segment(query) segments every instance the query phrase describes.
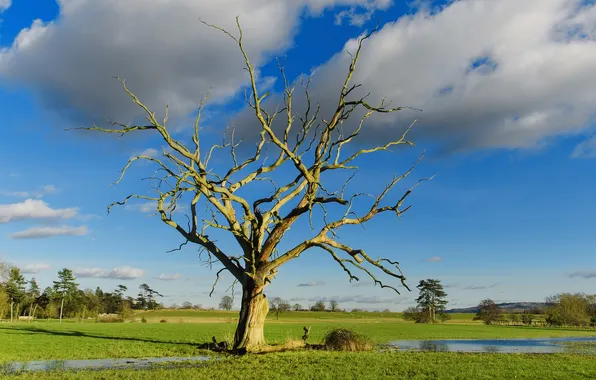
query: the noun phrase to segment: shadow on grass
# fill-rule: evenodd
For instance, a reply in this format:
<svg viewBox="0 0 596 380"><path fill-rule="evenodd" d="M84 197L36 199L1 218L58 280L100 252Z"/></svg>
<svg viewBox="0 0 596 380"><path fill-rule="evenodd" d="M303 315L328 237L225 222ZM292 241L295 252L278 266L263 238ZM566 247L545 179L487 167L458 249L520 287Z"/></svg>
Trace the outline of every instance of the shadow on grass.
<svg viewBox="0 0 596 380"><path fill-rule="evenodd" d="M71 331L73 332L51 330L37 327L30 326L22 327L2 326L2 330L25 331L37 334L42 334L55 336L74 337L80 337L96 339L127 341L135 341L147 343L162 344L200 346L200 343L192 342L185 342L167 341L152 339L131 337L119 336L108 336L91 334L79 331Z"/></svg>

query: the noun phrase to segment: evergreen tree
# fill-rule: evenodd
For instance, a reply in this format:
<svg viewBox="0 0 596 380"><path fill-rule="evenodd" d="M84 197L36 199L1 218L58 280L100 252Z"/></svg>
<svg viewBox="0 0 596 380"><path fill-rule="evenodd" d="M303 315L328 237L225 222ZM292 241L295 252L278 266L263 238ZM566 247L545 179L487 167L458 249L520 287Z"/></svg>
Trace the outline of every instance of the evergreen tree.
<svg viewBox="0 0 596 380"><path fill-rule="evenodd" d="M55 295L60 298L60 314L59 318L61 323L62 320L65 301L70 301L76 296L78 285L75 281L76 280L71 269L64 268L58 272L58 281L53 281Z"/></svg>
<svg viewBox="0 0 596 380"><path fill-rule="evenodd" d="M420 318L422 319L418 322L432 323L436 323L438 315L442 314L448 302L446 299L447 294L440 283L440 280L432 279L425 280L421 280L417 287L420 291L419 296L416 300L421 311Z"/></svg>
<svg viewBox="0 0 596 380"><path fill-rule="evenodd" d="M8 296L10 303L11 322L14 321L14 315L15 313L14 306L16 303L17 307L16 313L18 317L18 308L19 304L23 301L26 294L25 290L26 282L20 271L20 269L16 267L11 267L8 274L8 279L5 285L5 290Z"/></svg>

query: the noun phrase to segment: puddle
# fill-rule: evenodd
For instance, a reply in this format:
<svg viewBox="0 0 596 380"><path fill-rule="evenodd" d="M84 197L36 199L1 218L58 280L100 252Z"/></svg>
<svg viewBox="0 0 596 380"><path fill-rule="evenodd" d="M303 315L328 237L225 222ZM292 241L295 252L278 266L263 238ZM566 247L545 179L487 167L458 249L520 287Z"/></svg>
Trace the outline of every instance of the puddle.
<svg viewBox="0 0 596 380"><path fill-rule="evenodd" d="M196 356L194 357L173 357L153 358L111 359L85 360L53 360L7 363L2 366L3 372L13 373L23 371L41 371L64 370L96 370L119 369L146 369L156 365L164 366L179 366L187 364L195 364L198 362L203 362L211 358L204 356Z"/></svg>
<svg viewBox="0 0 596 380"><path fill-rule="evenodd" d="M420 351L451 352L465 352L476 353L480 352L497 353L577 353L596 354L596 337L576 337L572 338L553 338L531 339L504 339L482 340L402 340L389 342L387 346L396 348L401 351L413 350ZM590 344L582 347L586 343Z"/></svg>

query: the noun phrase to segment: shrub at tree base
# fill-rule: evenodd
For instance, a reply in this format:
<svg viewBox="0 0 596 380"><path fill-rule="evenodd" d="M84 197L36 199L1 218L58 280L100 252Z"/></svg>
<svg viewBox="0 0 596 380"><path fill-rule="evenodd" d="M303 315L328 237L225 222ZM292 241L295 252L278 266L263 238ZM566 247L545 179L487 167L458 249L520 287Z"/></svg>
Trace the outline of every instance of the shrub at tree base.
<svg viewBox="0 0 596 380"><path fill-rule="evenodd" d="M323 343L324 348L328 350L341 351L369 351L373 349L373 343L369 338L348 329L341 328L330 331L325 337Z"/></svg>

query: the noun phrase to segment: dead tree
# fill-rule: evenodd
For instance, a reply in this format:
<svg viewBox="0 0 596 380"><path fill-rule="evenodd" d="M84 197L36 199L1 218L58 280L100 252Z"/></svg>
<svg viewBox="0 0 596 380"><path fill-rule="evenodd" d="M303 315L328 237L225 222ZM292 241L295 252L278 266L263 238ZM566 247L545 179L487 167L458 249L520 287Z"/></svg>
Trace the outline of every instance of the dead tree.
<svg viewBox="0 0 596 380"><path fill-rule="evenodd" d="M353 162L359 157L403 145L414 146L407 138L408 128L399 139L371 148L353 149L349 155L343 149L363 131L366 119L377 113L392 113L404 107L389 108L383 100L377 105L368 104L367 97L349 99L358 85L350 85L360 55L363 41L370 37L372 32L359 38L356 51L352 55L347 76L340 91L337 106L328 119L320 118L321 106L312 104L307 81L302 82L306 97L305 111L298 113L293 109L292 98L295 88L288 81L281 65L280 70L285 86L283 107L273 111L264 109L263 100L270 94L260 92L255 72L244 47L241 27L237 18L238 36L216 26L205 24L224 33L237 43L250 77L250 92L245 97L259 127L254 154L242 161L237 159L237 144L233 140L206 150L201 150L200 120L206 97L202 99L195 119L191 145L173 138L167 126L167 106L165 120L159 121L151 110L118 78L132 101L145 112L148 123L136 125L113 122L106 128L95 125L84 129L122 135L127 133L150 132L157 134L168 144L161 159L143 155L131 158L123 169L117 183L121 180L132 163L147 160L157 166L155 197L133 194L109 206L123 205L131 199L138 198L156 202L157 213L163 222L178 231L185 240L183 244L192 243L198 245L207 256L206 261L221 264L214 286L223 271L228 271L242 287L241 310L233 344L234 348L252 350L264 345L264 321L269 309L264 290L277 274L279 267L310 249L318 248L329 254L347 274L350 280L359 280L353 270L361 271L381 287L398 292L397 288L377 278L374 269L399 281L407 288L399 263L385 258L374 258L361 249L354 248L339 241L337 233L340 228L350 225L362 225L381 213L393 213L398 217L410 208L403 205L413 187L389 205L385 199L391 190L412 172L422 156L403 174L394 178L371 202L362 215L357 215L352 209L355 199L367 195L360 193L345 195L349 179L334 192L322 185L323 175L344 170L347 174L357 169ZM277 248L285 233L301 218L315 218L322 227L313 228L312 236L285 252L278 252ZM289 167L296 172L294 179L280 185L272 181L273 193L257 199L248 199L238 194L240 190L257 181L268 180L282 169L286 174ZM206 233L209 228L223 230L230 234L238 244L241 254L236 256L222 250ZM217 173L208 163L215 150L229 150L231 164L227 170ZM183 198L189 201L188 221L182 224L175 220L173 212ZM364 116L345 134L342 127L356 110L360 110ZM326 207L339 207L341 216L330 220ZM274 128L273 123L277 116L284 119L282 130ZM275 151L274 157L267 162L266 152ZM204 204L207 210L204 215L199 206Z"/></svg>

